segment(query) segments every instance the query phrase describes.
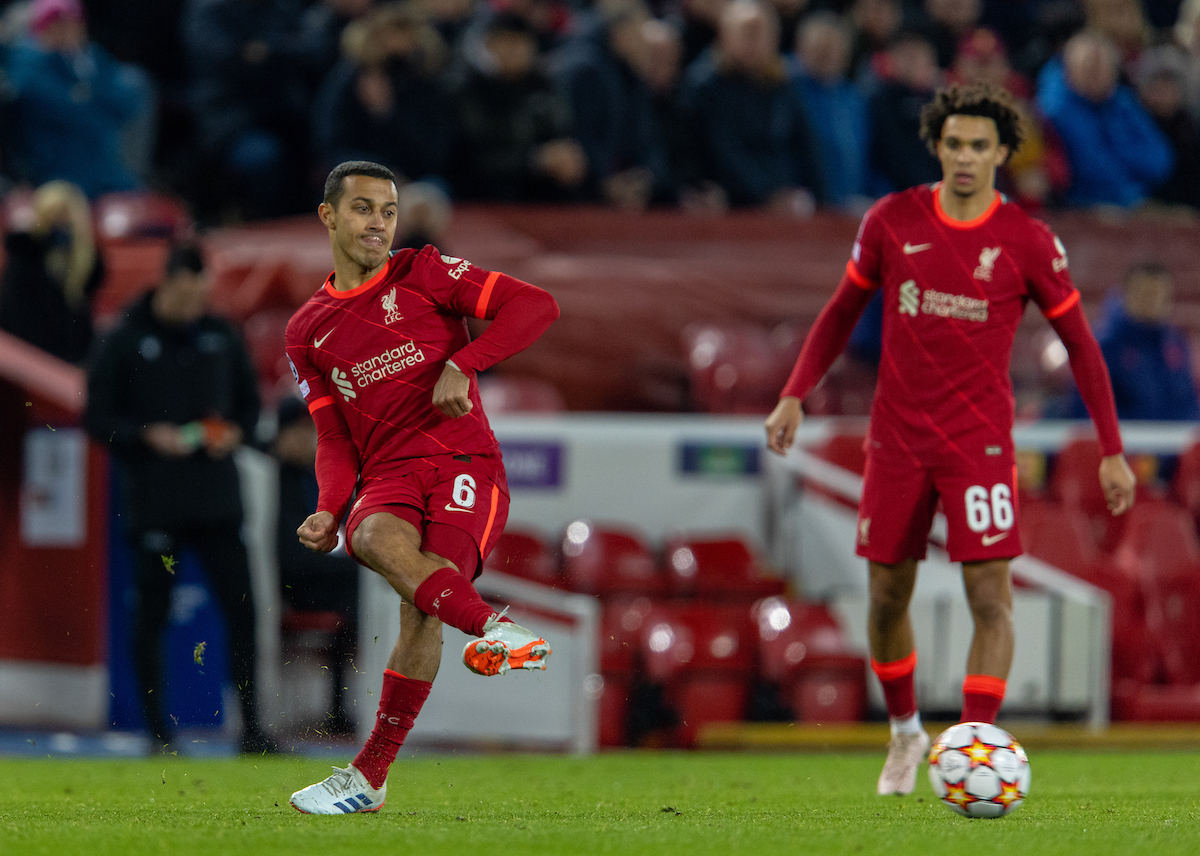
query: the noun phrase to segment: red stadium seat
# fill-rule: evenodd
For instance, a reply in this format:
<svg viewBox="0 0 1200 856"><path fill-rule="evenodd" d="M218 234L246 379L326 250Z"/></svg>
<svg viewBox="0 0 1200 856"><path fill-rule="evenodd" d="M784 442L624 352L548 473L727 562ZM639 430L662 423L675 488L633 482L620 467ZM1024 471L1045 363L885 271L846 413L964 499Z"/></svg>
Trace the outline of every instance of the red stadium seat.
<svg viewBox="0 0 1200 856"><path fill-rule="evenodd" d="M678 714L680 723L673 731L670 742L679 746L692 746L702 726L708 722L741 720L746 715L755 669L754 630L747 609L692 603L652 612L645 624L641 640L641 651L648 679L663 686L663 695L668 705Z"/></svg>
<svg viewBox="0 0 1200 856"><path fill-rule="evenodd" d="M156 238L176 240L189 236L193 231L194 223L183 201L171 195L146 191L113 192L100 196L93 204L93 216L99 237L105 241Z"/></svg>
<svg viewBox="0 0 1200 856"><path fill-rule="evenodd" d="M600 667L603 684L598 704L599 728L599 745L606 747L629 745L629 718L630 696L638 677L640 665L640 643L646 622L654 613L653 603L647 596L633 595L616 595L605 600L602 606L600 625Z"/></svg>
<svg viewBox="0 0 1200 856"><path fill-rule="evenodd" d="M866 657L847 644L839 623L824 605L788 601L780 597L770 597L756 603L751 610L757 629L761 678L779 687L781 699L793 710L798 721L857 721L863 718L866 702Z"/></svg>
<svg viewBox="0 0 1200 856"><path fill-rule="evenodd" d="M1079 510L1055 501L1024 497L1019 504L1019 522L1021 541L1026 552L1046 563L1080 576L1098 560L1099 553L1089 519Z"/></svg>
<svg viewBox="0 0 1200 856"><path fill-rule="evenodd" d="M567 586L574 591L604 596L619 593L657 594L665 591L665 581L649 548L637 533L623 527L598 524L588 520L577 520L567 526L562 540L563 570Z"/></svg>
<svg viewBox="0 0 1200 856"><path fill-rule="evenodd" d="M865 472L866 455L864 446L865 442L865 434L836 434L820 444L808 448L807 451L817 457L860 475Z"/></svg>
<svg viewBox="0 0 1200 856"><path fill-rule="evenodd" d="M1171 495L1173 499L1187 509L1194 521L1200 522L1200 443L1193 443L1180 454L1171 486Z"/></svg>
<svg viewBox="0 0 1200 856"><path fill-rule="evenodd" d="M800 340L795 330L785 325L772 330L744 325L698 324L684 329L683 339L689 370L689 379L694 409L706 412L731 413L766 413L773 407L799 353Z"/></svg>
<svg viewBox="0 0 1200 856"><path fill-rule="evenodd" d="M766 596L782 594L786 587L785 580L762 575L762 566L757 555L741 537L700 538L677 537L667 540L664 551L665 561L670 590L677 595L736 597L748 602Z"/></svg>
<svg viewBox="0 0 1200 856"><path fill-rule="evenodd" d="M558 559L537 532L510 527L500 536L493 550L488 556L485 568L551 586L559 586L563 582Z"/></svg>
<svg viewBox="0 0 1200 856"><path fill-rule="evenodd" d="M291 373L285 349L285 331L292 314L289 310L269 309L257 312L246 319L242 326L242 334L259 382L260 395L266 405L272 406L276 403L282 390L281 381L291 380Z"/></svg>

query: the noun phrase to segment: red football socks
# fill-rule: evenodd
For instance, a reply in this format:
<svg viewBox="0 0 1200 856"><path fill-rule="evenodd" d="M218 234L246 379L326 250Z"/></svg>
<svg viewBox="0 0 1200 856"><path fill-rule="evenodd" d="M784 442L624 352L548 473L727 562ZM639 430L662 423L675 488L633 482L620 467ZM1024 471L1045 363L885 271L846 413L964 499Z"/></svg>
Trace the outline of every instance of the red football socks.
<svg viewBox="0 0 1200 856"><path fill-rule="evenodd" d="M896 661L881 663L872 658L871 666L881 684L889 717L893 719L908 717L917 711L915 696L914 675L917 658L914 650L908 656Z"/></svg>
<svg viewBox="0 0 1200 856"><path fill-rule="evenodd" d="M966 676L963 685L963 704L961 721L994 723L1006 691L1006 681L990 675L976 674Z"/></svg>
<svg viewBox="0 0 1200 856"><path fill-rule="evenodd" d="M382 689L376 722L372 733L352 763L363 773L373 788L381 788L387 778L388 772L431 689L432 683L408 678L389 669L384 672Z"/></svg>
<svg viewBox="0 0 1200 856"><path fill-rule="evenodd" d="M414 594L414 605L423 612L472 636L482 636L484 626L495 610L483 600L467 578L452 568L446 567L437 570L418 587Z"/></svg>

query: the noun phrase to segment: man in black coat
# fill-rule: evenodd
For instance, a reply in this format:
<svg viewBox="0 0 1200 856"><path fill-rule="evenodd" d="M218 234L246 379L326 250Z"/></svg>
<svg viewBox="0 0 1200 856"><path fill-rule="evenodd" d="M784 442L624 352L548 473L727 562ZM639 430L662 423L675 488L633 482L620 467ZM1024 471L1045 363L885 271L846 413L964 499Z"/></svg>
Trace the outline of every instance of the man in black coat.
<svg viewBox="0 0 1200 856"><path fill-rule="evenodd" d="M169 745L173 732L163 709L162 642L176 565L181 550L188 547L198 555L229 627L231 674L239 696L244 728L240 748L246 752L276 751L275 745L259 726L255 692L255 611L247 554L241 536L243 510L237 469L232 454L258 423L259 403L256 378L241 340L229 323L205 310L210 286L199 247L189 244L175 247L168 257L164 278L155 289L134 303L121 323L97 348L89 373L85 427L97 441L109 444L124 473L123 515L136 563L137 604L134 610L133 653L148 728L158 741Z"/></svg>

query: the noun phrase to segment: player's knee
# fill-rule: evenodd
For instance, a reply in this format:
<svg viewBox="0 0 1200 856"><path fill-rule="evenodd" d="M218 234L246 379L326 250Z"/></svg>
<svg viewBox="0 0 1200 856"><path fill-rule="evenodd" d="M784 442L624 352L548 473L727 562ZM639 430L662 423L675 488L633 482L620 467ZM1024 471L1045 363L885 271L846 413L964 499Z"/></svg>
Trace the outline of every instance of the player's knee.
<svg viewBox="0 0 1200 856"><path fill-rule="evenodd" d="M994 627L1012 625L1012 613L1011 606L1001 597L992 598L982 597L971 600L970 606L975 624L978 625Z"/></svg>

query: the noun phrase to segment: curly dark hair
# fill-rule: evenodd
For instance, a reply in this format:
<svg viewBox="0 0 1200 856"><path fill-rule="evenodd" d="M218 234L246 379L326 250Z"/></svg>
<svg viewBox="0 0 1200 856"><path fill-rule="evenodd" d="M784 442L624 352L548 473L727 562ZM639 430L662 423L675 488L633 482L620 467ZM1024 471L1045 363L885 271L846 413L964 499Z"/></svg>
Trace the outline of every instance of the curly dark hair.
<svg viewBox="0 0 1200 856"><path fill-rule="evenodd" d="M1013 98L1007 90L988 84L978 83L967 85L952 84L937 91L933 101L923 107L920 116L920 135L935 156L937 144L941 137L945 121L951 115L979 116L992 119L996 125L1000 144L1008 147L1010 155L1016 152L1024 138L1019 115Z"/></svg>

